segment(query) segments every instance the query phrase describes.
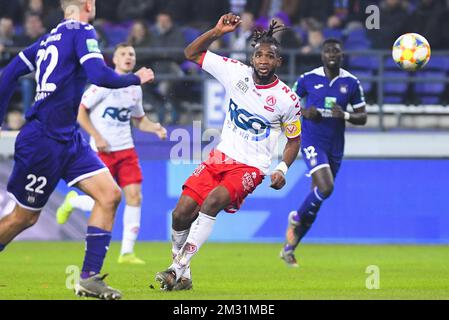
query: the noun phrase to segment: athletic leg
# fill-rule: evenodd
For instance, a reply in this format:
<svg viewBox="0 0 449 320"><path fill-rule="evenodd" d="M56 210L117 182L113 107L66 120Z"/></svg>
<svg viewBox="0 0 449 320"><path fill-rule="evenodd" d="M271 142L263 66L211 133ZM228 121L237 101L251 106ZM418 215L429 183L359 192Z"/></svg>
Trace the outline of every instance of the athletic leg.
<svg viewBox="0 0 449 320"><path fill-rule="evenodd" d="M4 250L5 247L20 233L34 225L38 220L41 211L34 211L20 207L19 205L16 205L12 212L4 217L0 221L0 251Z"/></svg>
<svg viewBox="0 0 449 320"><path fill-rule="evenodd" d="M193 223L186 241L174 261L173 267L178 279L187 264L188 266L192 258L209 237L213 229L218 213L224 209L228 210L232 204L233 209L238 210L241 204L248 194L252 193L255 189L263 180L263 174L256 168L240 164L228 166L224 165L222 180L219 185L210 192L202 204L197 218Z"/></svg>
<svg viewBox="0 0 449 320"><path fill-rule="evenodd" d="M145 262L134 255L134 247L140 230L141 220L142 189L140 182L123 187L126 203L123 216L123 232L121 249L121 253L119 259L119 263L144 264Z"/></svg>
<svg viewBox="0 0 449 320"><path fill-rule="evenodd" d="M333 193L334 180L332 172L329 166L325 166L318 170L312 174L312 189L305 199L300 207L297 211L292 211L289 215L289 225L286 234L286 242L282 251L281 252L281 257L288 265L296 267L298 266L293 253L300 242L310 229L316 218L319 210L323 201L329 197Z"/></svg>

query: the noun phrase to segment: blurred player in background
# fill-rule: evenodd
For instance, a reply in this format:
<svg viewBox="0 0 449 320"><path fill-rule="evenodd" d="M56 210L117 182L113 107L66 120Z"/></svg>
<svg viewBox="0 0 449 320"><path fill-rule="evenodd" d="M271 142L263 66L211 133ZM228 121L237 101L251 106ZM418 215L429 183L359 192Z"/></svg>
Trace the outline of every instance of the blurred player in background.
<svg viewBox="0 0 449 320"><path fill-rule="evenodd" d="M323 42L321 54L323 66L301 76L296 83L294 89L300 98L306 98L305 108L302 109L303 121L303 130L301 147L302 155L312 177L312 190L297 211L290 212L288 219L288 226L286 234L286 242L279 256L290 266L297 268L298 264L294 255L294 251L301 240L311 227L324 200L330 197L333 191L335 178L340 167L344 151L345 120L355 125L366 125L367 117L363 90L358 79L341 67L343 60L343 49L340 40L330 39ZM350 103L355 112L349 113L346 109Z"/></svg>
<svg viewBox="0 0 449 320"><path fill-rule="evenodd" d="M112 88L120 88L154 81L154 74L150 69L142 68L135 74L119 75L106 66L97 42L95 28L87 22L95 18L95 0L60 0L65 14L65 20L49 33L43 36L13 59L3 71L0 81L0 119L3 120L4 114L19 77L36 70L37 87L34 105L26 114L27 121L17 138L15 148L15 163L7 188L10 195L17 203L12 213L0 220L0 251L20 233L36 223L42 210L61 178L65 180L69 186L75 186L93 198L95 203L88 225L86 240L86 251L80 280L76 287L76 294L105 299L121 299L121 293L105 284L104 277L100 273L109 245L116 209L121 199L121 192L108 170L81 135L76 121L80 102L87 79L97 86Z"/></svg>
<svg viewBox="0 0 449 320"><path fill-rule="evenodd" d="M92 85L85 93L82 99L78 116L78 123L90 134L90 145L98 154L124 192L126 203L123 218L123 233L121 251L118 263L142 264L146 263L134 254L134 247L140 228L142 195L141 186L143 179L138 157L134 147L131 130L131 118L133 125L141 131L154 133L161 139L166 139L167 133L166 129L159 124L151 121L146 117L143 107L142 88L138 86L116 89L110 89ZM75 191L69 191L63 204L57 211L57 220L60 225L66 223L74 208L91 212L94 206L94 201L90 196L80 195ZM136 64L136 54L134 48L130 45L125 43L117 45L113 58L115 70L118 74L127 74L132 72Z"/></svg>
<svg viewBox="0 0 449 320"><path fill-rule="evenodd" d="M288 140L283 155L283 160L271 175L271 187L277 190L282 188L286 183L285 176L288 168L296 158L299 151L301 129L300 118L300 105L298 96L274 74L276 70L281 64L280 47L273 34L283 28L272 22L269 31L256 31L254 35L254 52L251 58L251 67L235 60L217 55L207 50L212 43L227 33L235 31L241 22L240 17L232 14L226 14L220 18L216 26L193 41L185 50L186 58L198 64L217 79L226 88L226 96L222 106L227 110L220 143L216 149L211 152L210 157L197 168L183 186L183 192L172 215L172 242L173 264L165 271L159 272L156 276L163 290L184 290L192 288L190 269L190 260L210 236L218 213L224 209L232 214L237 211L248 194L252 193L269 172L272 157L283 127Z"/></svg>

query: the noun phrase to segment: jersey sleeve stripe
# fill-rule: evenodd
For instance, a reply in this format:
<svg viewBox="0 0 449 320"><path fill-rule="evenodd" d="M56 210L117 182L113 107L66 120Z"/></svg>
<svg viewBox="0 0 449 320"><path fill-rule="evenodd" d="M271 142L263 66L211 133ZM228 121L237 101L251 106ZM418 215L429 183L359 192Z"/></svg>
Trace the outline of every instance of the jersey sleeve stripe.
<svg viewBox="0 0 449 320"><path fill-rule="evenodd" d="M80 59L80 63L82 64L88 60L94 58L96 58L104 60L104 58L102 54L100 53L91 53L87 54Z"/></svg>
<svg viewBox="0 0 449 320"><path fill-rule="evenodd" d="M23 52L21 52L20 51L19 56L23 62L24 62L31 72L33 72L35 69L33 65L27 58Z"/></svg>
<svg viewBox="0 0 449 320"><path fill-rule="evenodd" d="M360 108L365 106L367 104L364 102L362 102L358 104L351 106L355 109Z"/></svg>

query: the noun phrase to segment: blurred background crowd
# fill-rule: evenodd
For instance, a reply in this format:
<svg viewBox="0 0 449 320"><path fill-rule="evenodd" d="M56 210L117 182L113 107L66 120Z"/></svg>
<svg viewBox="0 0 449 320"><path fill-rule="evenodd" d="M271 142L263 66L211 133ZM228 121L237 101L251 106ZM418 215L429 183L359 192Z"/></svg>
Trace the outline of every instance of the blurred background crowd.
<svg viewBox="0 0 449 320"><path fill-rule="evenodd" d="M395 39L405 32L417 32L427 38L434 50L449 50L449 18L449 0L221 0L97 0L97 18L94 23L101 46L109 60L111 51L117 43L128 42L138 49L138 67L143 65L152 67L161 80L145 89L145 109L164 123L181 123L187 120L182 117L184 111L194 108L201 110L201 83L188 77L199 74L198 67L185 61L181 50L196 37L213 26L221 15L228 12L234 12L242 17L243 22L238 31L213 44L213 48L242 61L247 61L248 55L246 51L251 49L249 40L255 28L267 28L270 19L276 19L289 28L278 36L284 50L293 54L284 55L284 63L279 73L289 75L289 79L320 65L319 54L323 40L330 37L341 39L346 51L390 50ZM58 0L0 0L0 68L4 67L20 49L29 45L54 27L64 18ZM439 89L431 88L435 94L418 94L420 99L424 96L429 100L420 100L413 94L419 91L419 84L404 83L404 87L392 88L392 93L385 92L385 102L396 103L443 103L447 101L448 89L446 83L438 83ZM34 83L32 75L21 80L6 120L8 128L19 128L23 122L23 114L31 105L34 99ZM364 77L376 76L380 57L373 55L352 56L345 66L358 75ZM375 4L380 10L380 29L366 29L366 21L371 12L365 13L366 7ZM439 76L446 77L449 71L449 63L443 55L434 62L435 68L429 67L429 71L444 72ZM369 99L376 100L375 84L367 81L363 83ZM388 72L399 72L387 59L385 67Z"/></svg>

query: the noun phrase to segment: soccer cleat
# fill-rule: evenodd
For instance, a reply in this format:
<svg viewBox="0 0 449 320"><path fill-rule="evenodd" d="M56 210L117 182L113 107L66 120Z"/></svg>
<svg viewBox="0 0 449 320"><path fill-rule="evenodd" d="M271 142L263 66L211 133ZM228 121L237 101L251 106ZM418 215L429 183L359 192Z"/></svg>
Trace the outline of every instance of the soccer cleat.
<svg viewBox="0 0 449 320"><path fill-rule="evenodd" d="M174 288L177 283L176 278L176 274L174 270L172 269L167 269L167 270L160 272L157 273L155 279L157 281L160 283L160 289L164 291L170 291Z"/></svg>
<svg viewBox="0 0 449 320"><path fill-rule="evenodd" d="M74 198L78 196L78 193L75 191L70 191L66 196L64 201L62 205L57 209L56 215L57 223L60 224L65 224L68 220L73 210L73 207L70 203L70 199Z"/></svg>
<svg viewBox="0 0 449 320"><path fill-rule="evenodd" d="M128 253L119 256L118 261L119 264L127 264L140 265L144 265L145 263L145 261L144 261L139 258L133 253Z"/></svg>
<svg viewBox="0 0 449 320"><path fill-rule="evenodd" d="M280 254L280 258L290 267L295 267L295 268L299 267L299 266L295 257L293 251L285 251L284 248L282 248Z"/></svg>
<svg viewBox="0 0 449 320"><path fill-rule="evenodd" d="M107 284L103 281L109 274L102 275L98 274L93 276L86 279L80 279L79 283L75 287L75 294L82 297L90 297L105 300L118 300L122 298L121 292L106 285Z"/></svg>
<svg viewBox="0 0 449 320"><path fill-rule="evenodd" d="M175 291L187 290L191 290L193 287L192 280L188 278L182 277L181 277L174 286L172 290Z"/></svg>

